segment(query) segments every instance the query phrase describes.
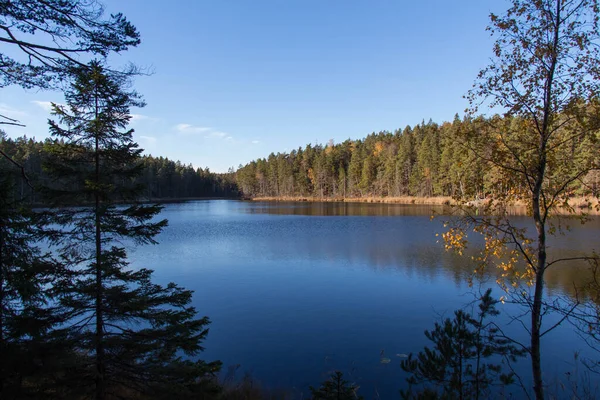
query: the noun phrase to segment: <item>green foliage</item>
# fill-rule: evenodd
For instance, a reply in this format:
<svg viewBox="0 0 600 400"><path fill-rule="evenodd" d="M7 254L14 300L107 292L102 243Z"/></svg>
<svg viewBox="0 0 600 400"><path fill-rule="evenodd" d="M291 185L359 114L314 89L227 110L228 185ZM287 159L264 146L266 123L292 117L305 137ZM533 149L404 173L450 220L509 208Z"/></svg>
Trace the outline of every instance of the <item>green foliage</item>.
<svg viewBox="0 0 600 400"><path fill-rule="evenodd" d="M329 379L323 382L319 388L310 387L311 395L311 399L316 400L346 400L363 399L362 396L357 395L358 386L349 382L343 378L343 373L339 371L335 371L331 375Z"/></svg>
<svg viewBox="0 0 600 400"><path fill-rule="evenodd" d="M144 155L141 159L142 171L139 175L134 177L134 183L145 188L139 194L139 200L163 200L210 197L237 197L238 193L233 173L218 174L206 169L198 168L162 157L156 157ZM48 157L48 148L44 146L52 142L48 139L45 143L25 137L15 139L7 138L0 141L0 150L13 160L21 164L33 187L30 187L25 179L17 179L15 184L10 186L11 197L22 197L24 204L37 205L49 204L48 194L40 190L33 190L36 186L40 187L55 184L54 180L64 181L65 177L51 178L46 170L42 168L42 161Z"/></svg>
<svg viewBox="0 0 600 400"><path fill-rule="evenodd" d="M54 88L75 77L66 95L67 106L53 106L60 123L50 121L50 129L56 140L42 144L25 138L13 140L0 136L0 398L134 398L141 394L146 398L190 397L217 390L214 379L204 379L219 369L220 364L189 360L202 350L201 343L207 333L208 318L197 318L195 309L190 306L191 292L172 284L162 287L151 282L151 270L128 267L125 248L132 243L154 243L154 238L167 221L153 221L161 207L136 204L143 196L158 197L190 196L194 190L209 194L233 189L227 178L167 160L147 157L142 164L139 149L132 139L132 130L125 130L130 118L129 107L144 105L137 94L123 90L135 68L123 73L114 73L96 61L84 66L79 60L94 55L105 58L112 52L119 52L140 43L138 31L120 13L103 18L103 7L97 1L0 1L0 38L8 51L0 53L0 87L16 84L26 88ZM59 263L35 246L40 240L47 240L60 257ZM28 204L51 204L55 212L30 212ZM144 182L160 181L152 187L163 194L144 190ZM19 125L19 121L0 116L2 124ZM177 184L186 188L177 192Z"/></svg>
<svg viewBox="0 0 600 400"><path fill-rule="evenodd" d="M167 223L155 219L161 210L160 206L136 204L144 188L134 180L142 171L140 152L132 138L133 130L125 130L130 118L129 107L142 105L137 94L123 90L127 82L122 75L111 75L99 62L92 62L89 67L80 69L72 87L66 94L67 106L54 106L54 114L59 120L49 122L52 135L63 140L46 144L49 158L45 162L50 176L58 178L48 191L54 207L56 228L51 232L50 241L59 248L62 263L67 270L54 285L54 300L65 309L65 319L53 333L54 339L74 351L61 360L64 373L60 378L60 388L69 396L95 396L101 399L123 393L141 393L147 398L163 398L174 395L191 395L207 384L206 378L219 369L220 363L188 360L202 351L201 343L207 335L208 318L196 318L196 310L190 306L192 293L172 283L164 287L151 283L151 270L130 268L126 259L125 243L155 243L154 238Z"/></svg>
<svg viewBox="0 0 600 400"><path fill-rule="evenodd" d="M22 183L27 186L28 178L18 165L5 158L0 158L0 355L0 397L13 399L40 396L39 388L31 383L45 379L53 372L45 363L40 362L40 357L47 354L51 357L56 355L46 341L47 332L59 319L59 314L49 303L52 295L46 290L60 269L60 265L47 254L43 253L36 243L43 237L44 215L32 213L19 195ZM4 135L0 131L0 140L4 140Z"/></svg>
<svg viewBox="0 0 600 400"><path fill-rule="evenodd" d="M523 350L517 348L501 335L497 327L491 319L500 313L496 308L497 301L490 296L491 288L480 298L478 315L474 317L461 310L455 311L453 319L445 319L442 324L436 323L433 331L426 331L425 335L433 344L432 348L426 347L415 357L411 354L401 364L402 369L412 375L408 378L409 390L400 392L404 399L480 399L493 397L493 388L513 383L513 372L506 374L502 372L502 365L505 361L514 362L518 356L523 355Z"/></svg>
<svg viewBox="0 0 600 400"><path fill-rule="evenodd" d="M335 198L346 198L372 196L449 196L468 200L489 197L506 199L512 201L523 200L528 185L514 173L521 167L518 160L513 160L511 150L527 155L528 175L532 174L535 153L532 149L536 142L520 140L530 129L521 118L511 116L501 117L497 116L459 119L457 115L452 123L436 124L430 121L394 133L384 132L369 135L363 140L348 140L338 144L331 143L327 147L310 145L292 152L272 154L265 159L259 159L239 168L235 174L235 180L242 194L247 197L272 196L299 196ZM547 178L544 183L551 201L553 192L560 190L569 195L589 196L598 194L598 173L592 166L600 164L600 145L597 130L590 119L584 140L571 129L575 121L573 115L561 115L559 123L564 125L564 132L556 135L556 144L561 143L565 151L548 158ZM567 189L558 184L571 177ZM589 112L597 108L594 101L588 104Z"/></svg>
<svg viewBox="0 0 600 400"><path fill-rule="evenodd" d="M104 12L102 5L95 0L82 1L76 0L47 1L13 0L0 0L0 39L5 49L12 48L9 54L0 52L0 88L14 83L27 88L45 88L60 84L61 80L68 76L70 69L81 64L78 60L80 55L95 55L105 57L111 52L121 52L132 46L137 46L140 42L139 34L133 25L121 14L110 15L107 19L102 19ZM14 57L15 51L24 53L24 57Z"/></svg>

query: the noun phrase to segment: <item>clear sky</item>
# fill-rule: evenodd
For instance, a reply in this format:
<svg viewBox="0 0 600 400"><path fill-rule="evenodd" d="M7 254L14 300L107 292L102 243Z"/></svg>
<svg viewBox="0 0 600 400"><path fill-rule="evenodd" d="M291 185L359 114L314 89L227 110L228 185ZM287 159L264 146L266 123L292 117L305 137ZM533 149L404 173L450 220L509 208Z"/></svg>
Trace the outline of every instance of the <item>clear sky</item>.
<svg viewBox="0 0 600 400"><path fill-rule="evenodd" d="M141 32L142 45L114 58L116 65L130 61L153 70L153 75L136 78L135 89L143 95L148 104L145 108L132 110L136 139L148 154L167 157L220 172L274 152L284 152L311 143L363 138L371 132L401 128L431 119L439 123L452 119L455 113L462 115L467 103L462 97L472 85L479 70L489 62L493 40L485 30L491 12L502 12L509 4L501 0L416 0L173 0L169 2L154 0L103 0L108 13L123 12ZM62 102L61 92L26 91L17 87L0 89L0 114L15 117L27 124L26 128L5 128L10 137L26 135L42 139L47 137L48 101Z"/></svg>

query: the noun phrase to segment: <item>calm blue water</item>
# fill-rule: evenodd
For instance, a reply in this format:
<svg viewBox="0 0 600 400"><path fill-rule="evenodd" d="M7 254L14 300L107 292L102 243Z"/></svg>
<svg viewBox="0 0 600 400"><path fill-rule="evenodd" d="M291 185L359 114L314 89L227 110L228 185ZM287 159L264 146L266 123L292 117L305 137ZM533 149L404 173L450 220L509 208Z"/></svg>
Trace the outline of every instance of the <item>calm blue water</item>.
<svg viewBox="0 0 600 400"><path fill-rule="evenodd" d="M442 316L447 316L473 299L472 291L465 282L470 270L467 260L444 252L434 233L443 232L441 217L430 222L431 206L312 203L255 203L236 201L196 201L166 206L160 217L169 219L169 225L158 237L159 245L138 248L130 254L133 266L155 269L155 281L162 283L173 281L195 291L194 304L201 315L208 315L212 322L202 358L223 360L225 373L229 366L239 365L236 377L241 378L247 371L256 380L271 388L284 388L306 397L308 385L317 385L334 369L343 370L349 379L358 383L365 398L395 398L406 377L399 366L400 354L419 351L428 343L422 332ZM544 337L545 374L559 376L572 368L573 351L590 352L569 326L565 326ZM596 220L553 243L553 252L569 252L597 247L600 222ZM569 290L571 281L581 273L558 270L548 277L550 294L562 294ZM518 337L520 328L513 323L506 329ZM392 360L388 365L380 362L381 352ZM527 378L529 364L523 364L522 373ZM495 287L492 280L485 286Z"/></svg>

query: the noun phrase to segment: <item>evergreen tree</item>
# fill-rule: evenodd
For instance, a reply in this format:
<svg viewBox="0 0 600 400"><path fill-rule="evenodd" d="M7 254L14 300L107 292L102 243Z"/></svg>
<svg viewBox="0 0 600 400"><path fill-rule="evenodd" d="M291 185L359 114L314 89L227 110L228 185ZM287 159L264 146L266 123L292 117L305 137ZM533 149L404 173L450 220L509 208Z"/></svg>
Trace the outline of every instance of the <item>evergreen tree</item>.
<svg viewBox="0 0 600 400"><path fill-rule="evenodd" d="M192 393L203 382L202 378L218 368L220 364L186 360L183 356L193 356L202 350L201 343L207 333L208 318L196 318L196 310L190 306L191 292L171 283L164 287L152 283L150 269L130 269L126 257L125 243L138 244L156 243L154 238L167 223L155 219L161 208L153 205L141 205L136 202L144 188L133 180L141 173L140 150L132 139L133 130L126 130L130 117L130 107L144 105L138 95L125 89L127 82L124 76L110 74L99 62L93 61L88 67L78 69L71 88L65 94L67 106L54 106L53 113L59 120L49 122L53 137L64 140L64 144L57 141L48 146L47 168L57 180L48 190L56 208L56 222L60 226L53 232L52 242L60 247L60 255L69 273L56 285L57 301L69 311L63 325L55 331L57 338L73 347L77 357L65 361L64 390L71 395L103 399L116 396L131 397L135 393L144 393L145 398L159 398Z"/></svg>
<svg viewBox="0 0 600 400"><path fill-rule="evenodd" d="M0 158L0 364L0 398L27 398L43 395L40 382L52 372L48 368L49 360L57 354L52 354L48 344L47 334L51 327L59 320L57 310L49 304L51 293L47 289L60 268L56 262L47 254L43 253L37 244L43 236L44 215L40 213L33 213L27 206L21 187L24 185L31 189L32 183L21 164L9 158ZM0 131L0 142L5 140L4 133Z"/></svg>
<svg viewBox="0 0 600 400"><path fill-rule="evenodd" d="M349 192L352 195L360 194L360 185L362 176L363 160L364 159L362 142L358 141L354 141L351 150L351 157L348 169Z"/></svg>
<svg viewBox="0 0 600 400"><path fill-rule="evenodd" d="M373 154L367 153L364 159L362 167L361 175L361 179L359 185L360 190L363 195L368 195L371 191L372 185L375 175L375 167L373 158Z"/></svg>
<svg viewBox="0 0 600 400"><path fill-rule="evenodd" d="M440 125L430 122L399 130L394 133L384 132L370 134L365 139L334 144L331 140L326 147L309 145L287 154L278 153L240 167L234 176L241 191L246 197L265 196L308 196L321 198L347 198L373 196L450 196L470 201L487 197L502 198L527 191L526 184L508 173L498 159L510 159L507 149L501 149L502 141L497 141L497 130L514 133L512 149L524 152L526 143L519 140L519 125L523 121L509 117L502 118L497 116L459 119L457 115L452 123L446 122ZM556 173L555 177L562 179L570 173L568 160L573 159L578 164L597 165L600 160L598 149L599 141L592 135L581 140L557 135L565 139L565 147L569 148L561 157L548 160ZM586 196L597 192L595 170L587 168L583 170L580 178L571 182L569 186L577 195ZM573 115L561 114L559 118L573 121ZM587 106L592 107L595 102L590 102Z"/></svg>
<svg viewBox="0 0 600 400"><path fill-rule="evenodd" d="M333 372L328 380L323 382L319 388L310 387L311 397L314 400L360 400L364 398L357 395L358 386L343 379L343 373L339 371Z"/></svg>
<svg viewBox="0 0 600 400"><path fill-rule="evenodd" d="M0 53L0 88L14 83L28 88L34 87L46 88L60 82L68 73L70 68L77 65L82 66L78 58L81 54L106 56L111 52L121 52L131 46L137 46L140 42L139 34L133 25L121 14L115 14L106 19L102 19L104 12L102 5L95 0L80 1L76 0L46 1L38 0L0 0L0 40L3 44L3 49ZM26 57L14 56L20 52ZM5 53L8 48L14 50Z"/></svg>
<svg viewBox="0 0 600 400"><path fill-rule="evenodd" d="M499 314L495 306L497 302L490 296L491 288L480 299L478 314L476 318L461 310L456 311L453 319L447 319L441 324L436 323L434 330L425 332L426 337L434 344L433 348L425 347L414 359L412 354L400 364L402 369L411 374L407 380L410 386L408 392L400 391L403 399L435 398L448 399L477 399L493 397L492 389L494 385L507 385L513 383L513 373L503 374L500 362L501 356L516 362L516 357L522 355L523 351L510 344L508 340L501 337L495 324L488 319ZM412 391L416 385L417 392Z"/></svg>

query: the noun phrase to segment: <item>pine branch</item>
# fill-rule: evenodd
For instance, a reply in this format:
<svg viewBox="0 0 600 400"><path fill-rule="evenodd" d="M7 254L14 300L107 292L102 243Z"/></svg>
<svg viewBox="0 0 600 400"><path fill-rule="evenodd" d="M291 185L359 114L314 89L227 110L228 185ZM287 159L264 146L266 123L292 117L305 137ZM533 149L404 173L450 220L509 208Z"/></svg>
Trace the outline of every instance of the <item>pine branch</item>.
<svg viewBox="0 0 600 400"><path fill-rule="evenodd" d="M22 178L23 178L28 186L32 189L34 189L34 188L31 183L29 178L26 173L24 168L22 165L15 161L2 150L0 148L0 155L1 155L10 162L14 165L20 170Z"/></svg>
<svg viewBox="0 0 600 400"><path fill-rule="evenodd" d="M4 115L0 114L0 118L6 119L8 121L0 121L0 125L7 125L16 126L25 127L25 125L20 123L18 120L10 118Z"/></svg>

